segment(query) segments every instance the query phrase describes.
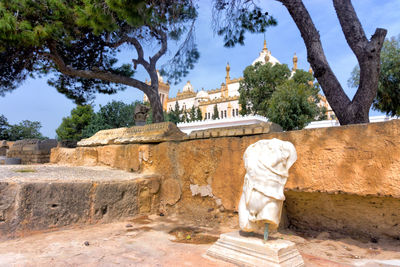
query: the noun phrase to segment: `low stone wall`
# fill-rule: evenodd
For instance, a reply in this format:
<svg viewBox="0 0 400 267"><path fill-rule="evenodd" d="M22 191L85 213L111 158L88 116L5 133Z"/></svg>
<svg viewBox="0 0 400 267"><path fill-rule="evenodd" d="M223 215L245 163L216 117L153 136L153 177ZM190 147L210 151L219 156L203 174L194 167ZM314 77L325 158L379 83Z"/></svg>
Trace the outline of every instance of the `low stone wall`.
<svg viewBox="0 0 400 267"><path fill-rule="evenodd" d="M7 152L7 157L12 158L20 158L22 163L23 164L27 164L48 163L50 160L50 152L52 148L57 146L57 141L54 139L43 140L33 139L27 139L21 140L15 142L10 148Z"/></svg>
<svg viewBox="0 0 400 267"><path fill-rule="evenodd" d="M161 208L191 211L193 207L204 206L235 211L241 194L243 179L245 173L242 158L245 149L251 144L262 139L277 138L291 142L295 145L298 155L298 160L291 169L286 189L287 203L287 214L289 221L294 227L338 231L353 235L362 235L374 237L385 236L399 238L400 226L400 121L395 120L388 122L284 132L266 133L255 131L248 135L236 136L229 136L216 129L207 135L199 133L193 134L182 141L166 142L151 144L114 145L93 147L79 147L75 149L57 148L52 150L51 162L78 165L105 165L136 172L162 174L161 199Z"/></svg>
<svg viewBox="0 0 400 267"><path fill-rule="evenodd" d="M35 172L20 172L17 167L0 166L0 240L27 235L40 230L56 229L62 227L86 224L103 223L114 221L123 218L128 218L140 214L156 213L159 208L159 199L160 177L156 175L137 175L111 170L87 170L80 168L56 167L37 165L28 168Z"/></svg>

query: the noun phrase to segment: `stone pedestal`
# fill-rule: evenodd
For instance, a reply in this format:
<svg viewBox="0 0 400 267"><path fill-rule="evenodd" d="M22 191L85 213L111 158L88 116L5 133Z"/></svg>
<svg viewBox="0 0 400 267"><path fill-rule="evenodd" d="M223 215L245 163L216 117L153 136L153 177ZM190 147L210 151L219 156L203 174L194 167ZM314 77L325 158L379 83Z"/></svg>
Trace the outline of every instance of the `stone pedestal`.
<svg viewBox="0 0 400 267"><path fill-rule="evenodd" d="M207 250L207 255L242 266L285 266L289 267L304 266L303 259L296 248L294 243L289 241L279 239L277 240L269 240L265 243L262 237L244 236L240 235L239 231L223 234L222 234L216 243Z"/></svg>

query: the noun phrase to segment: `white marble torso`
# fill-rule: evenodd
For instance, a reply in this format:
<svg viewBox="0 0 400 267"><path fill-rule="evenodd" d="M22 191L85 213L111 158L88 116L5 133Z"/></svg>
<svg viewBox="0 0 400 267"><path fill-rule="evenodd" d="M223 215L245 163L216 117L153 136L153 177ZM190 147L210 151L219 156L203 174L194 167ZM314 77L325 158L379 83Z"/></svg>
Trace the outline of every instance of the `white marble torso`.
<svg viewBox="0 0 400 267"><path fill-rule="evenodd" d="M288 176L288 170L293 165L297 158L296 150L291 142L282 141L274 138L269 140L261 140L249 146L244 153L244 162L246 170L246 174L244 180L243 191L239 205L239 225L242 230L248 232L257 232L263 230L266 222L270 224L270 229L276 229L279 225L281 214L283 201L285 200L284 189Z"/></svg>

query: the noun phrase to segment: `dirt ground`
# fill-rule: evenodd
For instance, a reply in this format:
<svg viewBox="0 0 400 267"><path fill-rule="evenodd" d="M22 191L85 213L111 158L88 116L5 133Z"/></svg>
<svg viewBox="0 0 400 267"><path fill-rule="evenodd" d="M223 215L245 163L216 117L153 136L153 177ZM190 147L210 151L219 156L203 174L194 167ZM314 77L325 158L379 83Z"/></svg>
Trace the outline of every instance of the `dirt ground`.
<svg viewBox="0 0 400 267"><path fill-rule="evenodd" d="M200 226L181 216L158 214L160 215L140 216L123 222L81 227L36 234L0 243L0 266L234 266L228 263L205 256L206 251L217 239L220 233L228 232L237 230L237 217L233 215L227 216L223 223ZM271 234L271 238L280 238L295 242L307 266L400 266L400 241L386 240L380 240L376 243L365 240L355 240L331 233L295 232L288 229Z"/></svg>

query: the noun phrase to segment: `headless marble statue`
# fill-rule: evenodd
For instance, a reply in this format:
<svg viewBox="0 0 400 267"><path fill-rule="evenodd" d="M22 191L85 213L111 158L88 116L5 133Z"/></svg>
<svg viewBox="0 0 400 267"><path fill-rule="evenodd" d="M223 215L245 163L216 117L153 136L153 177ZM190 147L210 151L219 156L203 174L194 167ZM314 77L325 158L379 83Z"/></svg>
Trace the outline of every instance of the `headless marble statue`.
<svg viewBox="0 0 400 267"><path fill-rule="evenodd" d="M244 180L243 191L239 205L239 224L241 229L246 232L261 232L264 228L264 240L268 240L268 234L270 230L277 229L280 221L283 202L285 198L283 191L288 177L288 171L297 159L296 150L292 143L275 139L261 140L249 146L244 153L244 162L246 173Z"/></svg>

